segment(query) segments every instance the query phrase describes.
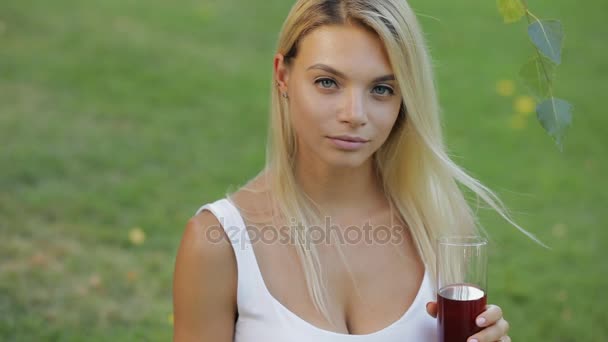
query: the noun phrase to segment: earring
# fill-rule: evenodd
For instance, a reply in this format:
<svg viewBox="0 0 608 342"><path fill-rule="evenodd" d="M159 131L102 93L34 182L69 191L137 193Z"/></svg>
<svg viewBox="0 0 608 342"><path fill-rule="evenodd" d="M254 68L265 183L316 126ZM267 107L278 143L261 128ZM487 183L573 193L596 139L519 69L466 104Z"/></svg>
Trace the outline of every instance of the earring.
<svg viewBox="0 0 608 342"><path fill-rule="evenodd" d="M287 99L289 98L287 93L286 92L282 92L281 96L282 94L282 98L283 96L286 100ZM277 83L275 83L277 87L280 87L280 85L278 81L275 82Z"/></svg>

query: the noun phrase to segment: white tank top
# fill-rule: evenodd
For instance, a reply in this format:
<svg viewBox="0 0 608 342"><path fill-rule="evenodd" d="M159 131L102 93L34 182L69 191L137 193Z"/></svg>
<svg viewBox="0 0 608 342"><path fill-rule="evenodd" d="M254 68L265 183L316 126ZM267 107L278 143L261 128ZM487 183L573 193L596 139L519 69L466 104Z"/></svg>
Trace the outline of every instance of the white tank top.
<svg viewBox="0 0 608 342"><path fill-rule="evenodd" d="M244 221L235 205L228 198L224 198L202 206L196 213L207 210L213 213L225 230L230 226L230 234L226 234L230 240L236 257L238 277L237 286L237 303L238 317L235 327L234 342L282 342L286 341L293 342L432 342L438 341L436 320L427 314L425 307L426 303L435 300L430 277L426 270L417 295L408 310L398 319L385 328L372 333L360 335L352 335L334 332L317 327L301 318L288 309L271 294L265 284L250 242Z"/></svg>

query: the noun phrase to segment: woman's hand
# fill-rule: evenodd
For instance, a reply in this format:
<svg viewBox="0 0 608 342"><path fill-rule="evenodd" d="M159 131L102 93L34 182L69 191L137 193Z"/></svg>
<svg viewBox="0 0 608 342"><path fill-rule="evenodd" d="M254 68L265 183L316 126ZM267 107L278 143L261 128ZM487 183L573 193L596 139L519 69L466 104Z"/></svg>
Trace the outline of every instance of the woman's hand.
<svg viewBox="0 0 608 342"><path fill-rule="evenodd" d="M470 342L511 342L511 338L507 334L509 330L509 324L503 317L501 308L495 305L487 305L485 311L476 318L476 322L478 326L484 328L484 329L470 337L467 341ZM437 314L437 302L428 302L426 306L427 311L432 317L436 318Z"/></svg>

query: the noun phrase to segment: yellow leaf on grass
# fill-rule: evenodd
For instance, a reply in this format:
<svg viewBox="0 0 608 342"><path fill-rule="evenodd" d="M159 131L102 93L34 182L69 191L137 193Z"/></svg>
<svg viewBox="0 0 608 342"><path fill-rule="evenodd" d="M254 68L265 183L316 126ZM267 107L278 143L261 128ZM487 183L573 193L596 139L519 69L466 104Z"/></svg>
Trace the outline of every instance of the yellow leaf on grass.
<svg viewBox="0 0 608 342"><path fill-rule="evenodd" d="M532 113L536 111L536 103L534 99L532 97L528 96L519 96L515 99L514 104L514 108L517 113L526 114L528 114Z"/></svg>
<svg viewBox="0 0 608 342"><path fill-rule="evenodd" d="M100 276L98 274L94 274L89 277L89 286L95 289L97 289L101 288L102 284L102 280Z"/></svg>
<svg viewBox="0 0 608 342"><path fill-rule="evenodd" d="M554 236L558 238L562 238L566 236L567 232L567 227L565 224L561 223L558 223L554 225L551 230L552 230L553 237Z"/></svg>
<svg viewBox="0 0 608 342"><path fill-rule="evenodd" d="M144 243L145 239L146 238L145 233L141 228L137 227L130 230L129 235L129 239L133 245L140 245Z"/></svg>
<svg viewBox="0 0 608 342"><path fill-rule="evenodd" d="M127 271L126 277L128 282L131 283L136 282L139 277L138 273L135 271L129 271L128 273Z"/></svg>
<svg viewBox="0 0 608 342"><path fill-rule="evenodd" d="M174 323L174 316L173 314L169 314L168 319L168 323L171 325L175 324Z"/></svg>
<svg viewBox="0 0 608 342"><path fill-rule="evenodd" d="M50 258L45 254L41 252L37 252L37 253L33 255L30 259L30 261L31 265L39 267L45 267L49 264Z"/></svg>
<svg viewBox="0 0 608 342"><path fill-rule="evenodd" d="M513 81L511 80L501 80L497 82L496 86L496 90L498 94L505 97L514 95L515 86Z"/></svg>
<svg viewBox="0 0 608 342"><path fill-rule="evenodd" d="M526 10L521 0L498 0L498 8L503 17L505 23L511 23L519 21L525 14Z"/></svg>

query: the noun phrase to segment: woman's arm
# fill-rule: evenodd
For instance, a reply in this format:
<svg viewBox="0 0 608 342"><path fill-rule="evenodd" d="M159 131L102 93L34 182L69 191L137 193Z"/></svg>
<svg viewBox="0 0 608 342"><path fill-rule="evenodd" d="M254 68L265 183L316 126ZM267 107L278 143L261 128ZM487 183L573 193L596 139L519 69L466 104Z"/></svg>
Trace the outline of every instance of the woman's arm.
<svg viewBox="0 0 608 342"><path fill-rule="evenodd" d="M237 274L236 261L232 247L226 235L220 242L210 241L210 237L217 236L218 228L222 228L213 214L208 211L204 211L190 220L186 226L177 255L176 260L173 283L174 337L174 342L206 341L233 342L236 313L236 302ZM223 229L218 229L223 233Z"/></svg>

